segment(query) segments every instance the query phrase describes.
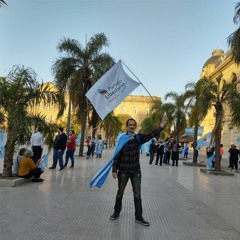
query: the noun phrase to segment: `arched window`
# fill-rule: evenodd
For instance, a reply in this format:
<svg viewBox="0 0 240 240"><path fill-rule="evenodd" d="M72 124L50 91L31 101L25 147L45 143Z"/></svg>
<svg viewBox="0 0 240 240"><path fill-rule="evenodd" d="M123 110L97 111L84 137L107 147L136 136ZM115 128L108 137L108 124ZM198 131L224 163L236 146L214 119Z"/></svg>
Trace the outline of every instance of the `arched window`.
<svg viewBox="0 0 240 240"><path fill-rule="evenodd" d="M45 107L47 111L48 110L49 110L50 105L48 104L50 103L46 103Z"/></svg>
<svg viewBox="0 0 240 240"><path fill-rule="evenodd" d="M52 116L50 120L50 123L54 123L54 117Z"/></svg>
<svg viewBox="0 0 240 240"><path fill-rule="evenodd" d="M52 105L52 110L56 110L56 106L54 102Z"/></svg>
<svg viewBox="0 0 240 240"><path fill-rule="evenodd" d="M122 114L126 114L126 107L122 107Z"/></svg>
<svg viewBox="0 0 240 240"><path fill-rule="evenodd" d="M133 113L135 114L133 115L137 115L137 111L138 113L137 108L138 107L134 107Z"/></svg>
<svg viewBox="0 0 240 240"><path fill-rule="evenodd" d="M39 110L42 110L43 106L42 107L42 103L39 103Z"/></svg>
<svg viewBox="0 0 240 240"><path fill-rule="evenodd" d="M48 122L49 120L48 116L45 117L45 122Z"/></svg>
<svg viewBox="0 0 240 240"><path fill-rule="evenodd" d="M147 108L145 112L145 115L149 115L149 108Z"/></svg>

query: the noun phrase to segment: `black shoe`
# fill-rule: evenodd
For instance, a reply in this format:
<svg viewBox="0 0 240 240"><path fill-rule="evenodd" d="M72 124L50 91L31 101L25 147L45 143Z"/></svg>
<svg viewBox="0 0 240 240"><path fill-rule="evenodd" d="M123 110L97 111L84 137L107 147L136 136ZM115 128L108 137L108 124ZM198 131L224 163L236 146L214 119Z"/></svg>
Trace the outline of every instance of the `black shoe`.
<svg viewBox="0 0 240 240"><path fill-rule="evenodd" d="M49 167L49 169L55 169L57 167Z"/></svg>
<svg viewBox="0 0 240 240"><path fill-rule="evenodd" d="M110 216L110 220L115 220L119 218L119 214L115 212Z"/></svg>
<svg viewBox="0 0 240 240"><path fill-rule="evenodd" d="M64 167L63 167L59 169L59 171L64 170Z"/></svg>
<svg viewBox="0 0 240 240"><path fill-rule="evenodd" d="M40 178L34 178L33 177L32 182L43 182L44 180Z"/></svg>
<svg viewBox="0 0 240 240"><path fill-rule="evenodd" d="M143 217L138 217L140 218L136 218L135 221L135 222L140 224L144 226L150 226L150 223L144 220Z"/></svg>
<svg viewBox="0 0 240 240"><path fill-rule="evenodd" d="M70 166L70 168L74 168L74 166Z"/></svg>

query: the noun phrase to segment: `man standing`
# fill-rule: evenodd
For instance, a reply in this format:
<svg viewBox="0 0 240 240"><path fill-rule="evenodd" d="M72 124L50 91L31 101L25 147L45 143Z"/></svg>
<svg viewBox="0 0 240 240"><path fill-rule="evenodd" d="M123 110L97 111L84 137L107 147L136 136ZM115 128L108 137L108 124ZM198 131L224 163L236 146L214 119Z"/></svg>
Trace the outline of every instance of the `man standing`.
<svg viewBox="0 0 240 240"><path fill-rule="evenodd" d="M61 127L58 128L58 133L59 133L56 137L54 141L53 147L54 151L53 156L53 162L52 167L48 168L51 169L55 169L58 161L59 160L60 171L64 169L63 160L63 155L66 147L67 137L65 133L63 132L63 128Z"/></svg>
<svg viewBox="0 0 240 240"><path fill-rule="evenodd" d="M41 128L39 127L38 127L35 133L32 134L30 142L30 147L32 148L33 154L32 158L35 164L41 157L44 145L44 141L43 136L41 132Z"/></svg>
<svg viewBox="0 0 240 240"><path fill-rule="evenodd" d="M110 217L111 220L115 220L118 218L122 208L122 200L125 188L129 179L131 180L132 187L134 195L135 217L135 222L136 222L145 226L150 226L149 222L145 221L142 215L141 185L141 172L139 158L140 152L139 150L141 145L146 142L160 134L160 133L167 122L167 118L163 117L162 121L159 127L152 132L148 134L135 134L134 132L137 126L137 122L133 119L128 119L126 123L127 130L126 134L132 136L130 140L123 146L114 159L112 167L112 175L114 179L118 178L118 190L115 203L114 209L114 213Z"/></svg>
<svg viewBox="0 0 240 240"><path fill-rule="evenodd" d="M155 141L153 138L152 141L150 145L150 151L149 149L150 157L149 164L151 165L154 159L155 152L156 150L156 146Z"/></svg>
<svg viewBox="0 0 240 240"><path fill-rule="evenodd" d="M162 166L162 163L164 151L164 146L162 141L160 141L156 146L156 151L157 153L155 165L157 165L159 160L160 157L160 166Z"/></svg>
<svg viewBox="0 0 240 240"><path fill-rule="evenodd" d="M76 138L74 134L74 130L70 130L69 137L68 141L67 139L67 143L66 160L64 166L65 167L67 167L68 161L70 157L71 160L71 164L70 168L73 168L74 166L74 154L76 147Z"/></svg>

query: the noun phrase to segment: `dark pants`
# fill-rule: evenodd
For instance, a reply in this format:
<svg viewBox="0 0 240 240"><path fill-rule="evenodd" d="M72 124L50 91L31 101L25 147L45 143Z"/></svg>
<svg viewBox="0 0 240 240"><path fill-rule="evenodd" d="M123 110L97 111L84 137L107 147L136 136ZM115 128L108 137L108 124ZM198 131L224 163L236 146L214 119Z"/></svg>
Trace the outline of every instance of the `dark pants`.
<svg viewBox="0 0 240 240"><path fill-rule="evenodd" d="M166 151L166 164L169 164L169 162L171 154L169 151Z"/></svg>
<svg viewBox="0 0 240 240"><path fill-rule="evenodd" d="M188 158L188 153L184 153L184 158Z"/></svg>
<svg viewBox="0 0 240 240"><path fill-rule="evenodd" d="M42 148L41 146L32 146L33 155L32 158L34 162L35 163L41 158L43 149Z"/></svg>
<svg viewBox="0 0 240 240"><path fill-rule="evenodd" d="M163 156L163 152L162 154L158 154L157 152L157 155L155 165L159 164L158 163L160 157L160 167L162 164Z"/></svg>
<svg viewBox="0 0 240 240"><path fill-rule="evenodd" d="M235 166L235 170L238 170L238 159L230 159L230 163L231 169L234 169L234 165Z"/></svg>
<svg viewBox="0 0 240 240"><path fill-rule="evenodd" d="M150 157L149 164L153 164L152 163L154 159L154 153L150 153Z"/></svg>
<svg viewBox="0 0 240 240"><path fill-rule="evenodd" d="M53 156L53 162L52 167L55 168L56 168L57 163L59 160L59 164L60 168L64 168L63 163L63 155L65 150L58 150L54 149Z"/></svg>
<svg viewBox="0 0 240 240"><path fill-rule="evenodd" d="M66 160L64 166L67 166L69 158L71 159L71 167L74 167L74 154L75 150L70 150L69 148L66 152Z"/></svg>
<svg viewBox="0 0 240 240"><path fill-rule="evenodd" d="M118 190L115 204L114 209L117 214L119 214L122 208L122 200L125 188L129 179L130 178L132 186L134 198L135 213L135 217L137 218L142 217L142 210L141 191L141 172L139 171L140 172L129 173L123 172L119 172L118 175Z"/></svg>
<svg viewBox="0 0 240 240"><path fill-rule="evenodd" d="M42 173L42 170L39 168L31 170L28 174L23 176L19 176L19 177L26 178L34 177L35 178L39 178Z"/></svg>
<svg viewBox="0 0 240 240"><path fill-rule="evenodd" d="M175 166L175 162L176 162L176 166L178 166L178 159L174 159L173 161L172 159L172 166Z"/></svg>
<svg viewBox="0 0 240 240"><path fill-rule="evenodd" d="M89 146L87 146L88 150L87 151L87 156L89 157L91 154L91 147Z"/></svg>

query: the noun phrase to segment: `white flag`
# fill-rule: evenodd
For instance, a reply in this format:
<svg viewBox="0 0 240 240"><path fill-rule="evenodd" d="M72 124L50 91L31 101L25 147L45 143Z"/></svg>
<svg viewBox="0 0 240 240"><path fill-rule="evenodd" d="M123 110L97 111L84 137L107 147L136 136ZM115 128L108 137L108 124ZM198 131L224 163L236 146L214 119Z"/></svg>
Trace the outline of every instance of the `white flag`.
<svg viewBox="0 0 240 240"><path fill-rule="evenodd" d="M117 107L134 89L141 84L132 79L125 73L120 60L116 64L97 81L86 94L86 97L90 100L101 119L103 120L107 114Z"/></svg>

